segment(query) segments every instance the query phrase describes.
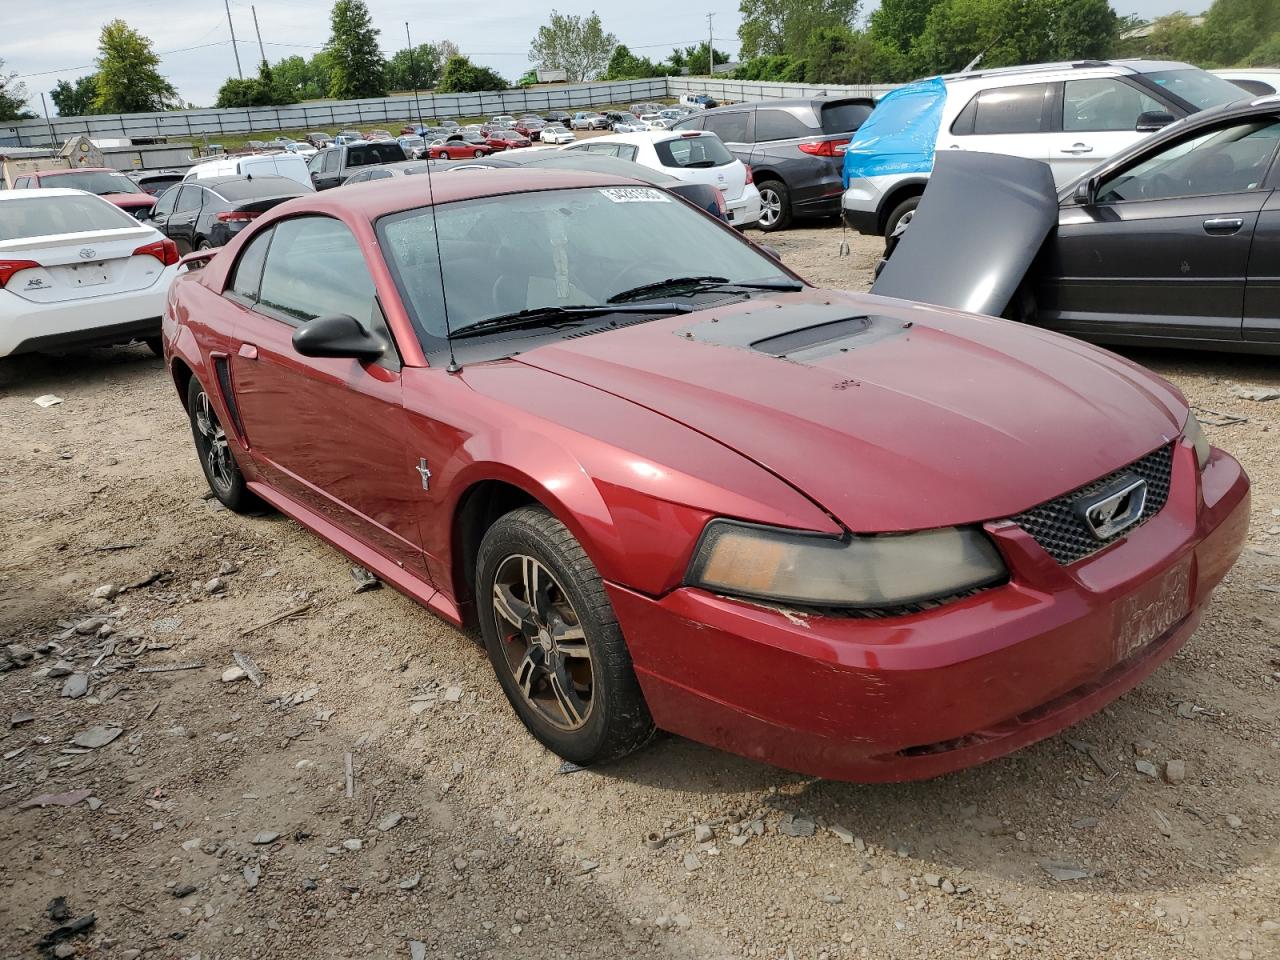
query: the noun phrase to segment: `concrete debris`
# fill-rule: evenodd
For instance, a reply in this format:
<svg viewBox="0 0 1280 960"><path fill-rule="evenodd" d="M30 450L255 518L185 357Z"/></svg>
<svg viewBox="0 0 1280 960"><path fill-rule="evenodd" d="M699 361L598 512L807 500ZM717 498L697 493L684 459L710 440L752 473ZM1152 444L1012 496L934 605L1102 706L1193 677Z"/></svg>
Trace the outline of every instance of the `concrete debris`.
<svg viewBox="0 0 1280 960"><path fill-rule="evenodd" d="M459 702L463 693L463 688L458 686L450 686L444 691L443 699L448 702Z"/></svg>
<svg viewBox="0 0 1280 960"><path fill-rule="evenodd" d="M843 903L843 897L837 894L826 894L821 898L824 903L831 905L838 905Z"/></svg>
<svg viewBox="0 0 1280 960"><path fill-rule="evenodd" d="M702 865L698 857L692 853L686 853L683 858L683 865L686 871L693 872L699 870Z"/></svg>
<svg viewBox="0 0 1280 960"><path fill-rule="evenodd" d="M253 837L251 842L256 845L266 845L274 843L280 836L279 832L269 831L261 831Z"/></svg>
<svg viewBox="0 0 1280 960"><path fill-rule="evenodd" d="M204 583L202 588L204 593L211 595L222 593L225 589L225 583L223 579L215 576Z"/></svg>
<svg viewBox="0 0 1280 960"><path fill-rule="evenodd" d="M107 624L107 619L103 617L93 617L76 623L73 629L75 633L82 635L90 635L96 633L103 626Z"/></svg>
<svg viewBox="0 0 1280 960"><path fill-rule="evenodd" d="M940 885L941 892L948 894L955 894L958 890L951 880L947 879L943 879Z"/></svg>
<svg viewBox="0 0 1280 960"><path fill-rule="evenodd" d="M87 800L87 804L91 810L97 811L105 803L100 798L90 796Z"/></svg>
<svg viewBox="0 0 1280 960"><path fill-rule="evenodd" d="M934 887L940 887L942 879L940 875L929 873L923 875L923 881L928 885Z"/></svg>
<svg viewBox="0 0 1280 960"><path fill-rule="evenodd" d="M1232 829L1240 829L1243 825L1243 820L1238 816L1231 814L1227 814L1224 818L1228 826Z"/></svg>
<svg viewBox="0 0 1280 960"><path fill-rule="evenodd" d="M67 677L61 690L61 696L65 698L78 699L85 696L89 689L89 676L84 673L76 673Z"/></svg>
<svg viewBox="0 0 1280 960"><path fill-rule="evenodd" d="M750 834L745 833L737 836L734 836L729 839L729 844L736 847L743 847L751 838Z"/></svg>
<svg viewBox="0 0 1280 960"><path fill-rule="evenodd" d="M232 656L235 663L255 686L261 689L265 679L263 673L253 660L246 654L240 651L233 651Z"/></svg>
<svg viewBox="0 0 1280 960"><path fill-rule="evenodd" d="M180 885L172 889L172 895L178 899L182 899L198 891L198 886L189 883Z"/></svg>
<svg viewBox="0 0 1280 960"><path fill-rule="evenodd" d="M94 726L74 737L72 742L77 746L89 749L97 749L112 743L122 732L122 728L116 727Z"/></svg>
<svg viewBox="0 0 1280 960"><path fill-rule="evenodd" d="M380 820L377 825L377 829L381 832L385 832L389 831L398 825L403 820L403 815L398 812L394 812L387 815Z"/></svg>
<svg viewBox="0 0 1280 960"><path fill-rule="evenodd" d="M1056 881L1063 882L1086 879L1094 875L1092 871L1080 866L1066 862L1051 860L1041 860L1039 865Z"/></svg>
<svg viewBox="0 0 1280 960"><path fill-rule="evenodd" d="M1133 751L1136 756L1142 758L1150 757L1155 751L1157 746L1153 741L1146 739L1133 742Z"/></svg>
<svg viewBox="0 0 1280 960"><path fill-rule="evenodd" d="M218 576L229 576L239 571L241 567L237 561L227 560L221 563L218 572Z"/></svg>
<svg viewBox="0 0 1280 960"><path fill-rule="evenodd" d="M253 864L244 866L242 870L242 875L248 889L253 891L259 883L261 876L261 871L259 865Z"/></svg>
<svg viewBox="0 0 1280 960"><path fill-rule="evenodd" d="M378 589L382 586L381 581L372 573L364 567L356 565L350 568L350 573L355 585L353 592L357 594Z"/></svg>
<svg viewBox="0 0 1280 960"><path fill-rule="evenodd" d="M809 818L788 813L784 815L778 826L778 832L791 837L809 837L814 835L816 826L815 822Z"/></svg>
<svg viewBox="0 0 1280 960"><path fill-rule="evenodd" d="M1238 398L1258 402L1268 402L1273 400L1280 399L1280 390L1257 386L1238 385L1232 388L1234 396Z"/></svg>
<svg viewBox="0 0 1280 960"><path fill-rule="evenodd" d="M422 877L422 873L416 873L399 881L397 885L400 890L410 890L414 889L420 884Z"/></svg>
<svg viewBox="0 0 1280 960"><path fill-rule="evenodd" d="M1179 703L1176 712L1179 717L1186 719L1195 719L1200 710L1194 703L1184 701Z"/></svg>
<svg viewBox="0 0 1280 960"><path fill-rule="evenodd" d="M50 666L46 675L51 678L62 678L70 675L76 672L75 665L68 661L60 659Z"/></svg>
<svg viewBox="0 0 1280 960"><path fill-rule="evenodd" d="M61 404L63 402L62 398L52 394L46 394L34 399L33 403L42 408L49 408L53 406Z"/></svg>
<svg viewBox="0 0 1280 960"><path fill-rule="evenodd" d="M203 668L206 662L200 661L189 661L187 662L182 662L157 665L137 668L135 672L142 674L157 674L184 671Z"/></svg>
<svg viewBox="0 0 1280 960"><path fill-rule="evenodd" d="M318 883L312 878L307 877L303 879L302 886L305 891L314 891L318 889Z"/></svg>
<svg viewBox="0 0 1280 960"><path fill-rule="evenodd" d="M109 600L114 599L120 592L120 588L113 584L105 584L96 588L91 595L95 598Z"/></svg>
<svg viewBox="0 0 1280 960"><path fill-rule="evenodd" d="M0 662L0 672L18 668L26 665L34 659L34 652L20 644L8 644L5 648L5 657Z"/></svg>
<svg viewBox="0 0 1280 960"><path fill-rule="evenodd" d="M410 960L426 960L426 944L422 942L410 940L409 943Z"/></svg>
<svg viewBox="0 0 1280 960"><path fill-rule="evenodd" d="M563 775L581 772L587 769L585 766L580 765L568 760L564 760L557 770L557 774Z"/></svg>
<svg viewBox="0 0 1280 960"><path fill-rule="evenodd" d="M1186 766L1185 761L1178 759L1173 759L1166 762L1164 773L1164 778L1167 783L1172 784L1178 784L1184 782L1186 775Z"/></svg>
<svg viewBox="0 0 1280 960"><path fill-rule="evenodd" d="M355 838L343 840L342 845L346 850L354 852L362 850L363 843L361 839Z"/></svg>
<svg viewBox="0 0 1280 960"><path fill-rule="evenodd" d="M82 802L92 795L92 789L78 789L60 794L42 794L28 799L19 803L19 808L54 806L70 807Z"/></svg>
<svg viewBox="0 0 1280 960"><path fill-rule="evenodd" d="M223 671L221 675L221 679L223 683L231 683L246 679L247 675L246 671L242 668L238 666L233 666Z"/></svg>
<svg viewBox="0 0 1280 960"><path fill-rule="evenodd" d="M854 844L856 838L852 832L843 826L838 824L832 824L829 828L830 832L838 838L845 844Z"/></svg>
<svg viewBox="0 0 1280 960"><path fill-rule="evenodd" d="M1071 823L1072 829L1092 829L1097 827L1101 822L1099 818L1090 816L1078 819Z"/></svg>
<svg viewBox="0 0 1280 960"><path fill-rule="evenodd" d="M23 710L17 710L11 715L10 724L11 728L20 726L32 722L35 718L34 714L29 711Z"/></svg>
<svg viewBox="0 0 1280 960"><path fill-rule="evenodd" d="M1158 771L1154 764L1146 760L1139 760L1135 762L1135 769L1139 772L1153 779L1159 776Z"/></svg>
<svg viewBox="0 0 1280 960"><path fill-rule="evenodd" d="M700 824L694 828L694 839L695 843L705 843L714 839L715 835L715 831L711 826L704 824Z"/></svg>

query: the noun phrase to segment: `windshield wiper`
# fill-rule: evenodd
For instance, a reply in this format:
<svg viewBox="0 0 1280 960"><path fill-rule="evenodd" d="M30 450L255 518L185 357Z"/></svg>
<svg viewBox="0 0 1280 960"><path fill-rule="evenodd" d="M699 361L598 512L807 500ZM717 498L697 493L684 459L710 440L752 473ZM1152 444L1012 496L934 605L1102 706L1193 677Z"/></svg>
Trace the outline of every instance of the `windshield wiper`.
<svg viewBox="0 0 1280 960"><path fill-rule="evenodd" d="M752 289L788 291L800 291L804 286L798 281L784 278L769 280L735 282L723 277L713 276L698 276L696 277L674 277L639 286L622 291L608 298L608 303L621 303L627 301L641 299L650 294L666 291L682 290L690 293L722 287L735 287Z"/></svg>
<svg viewBox="0 0 1280 960"><path fill-rule="evenodd" d="M453 339L478 336L499 331L554 326L559 323L618 313L690 313L694 308L687 304L667 302L650 302L639 304L615 304L552 306L539 307L477 321L462 328L452 334Z"/></svg>

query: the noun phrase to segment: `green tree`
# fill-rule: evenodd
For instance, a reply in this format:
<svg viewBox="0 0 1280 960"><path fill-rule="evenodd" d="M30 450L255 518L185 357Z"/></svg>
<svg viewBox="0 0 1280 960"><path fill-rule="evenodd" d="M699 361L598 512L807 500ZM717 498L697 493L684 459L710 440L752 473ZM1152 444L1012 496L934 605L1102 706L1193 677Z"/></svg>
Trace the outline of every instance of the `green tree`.
<svg viewBox="0 0 1280 960"><path fill-rule="evenodd" d="M679 68L687 68L690 75L710 75L711 71L708 66L708 42L704 42L699 45L686 47L681 51L673 51L673 56L669 62L671 68L662 72L667 73L675 71ZM717 49L714 51L715 63L719 64L729 62L728 52Z"/></svg>
<svg viewBox="0 0 1280 960"><path fill-rule="evenodd" d="M379 30L374 26L365 0L336 0L331 12L331 34L325 48L329 64L329 96L338 99L351 99L383 97L388 93L385 72L386 65L381 54L378 41Z"/></svg>
<svg viewBox="0 0 1280 960"><path fill-rule="evenodd" d="M1179 11L1153 20L1147 35L1140 39L1138 48L1133 52L1140 56L1173 60L1200 60L1203 33L1188 14Z"/></svg>
<svg viewBox="0 0 1280 960"><path fill-rule="evenodd" d="M1280 32L1276 32L1257 46L1253 51L1240 61L1240 66L1280 67Z"/></svg>
<svg viewBox="0 0 1280 960"><path fill-rule="evenodd" d="M277 71L264 61L259 64L259 77L247 79L229 78L219 90L215 106L220 108L229 107L244 107L278 105L297 102L298 97L289 86L280 82Z"/></svg>
<svg viewBox="0 0 1280 960"><path fill-rule="evenodd" d="M1201 39L1200 46L1204 60L1210 65L1233 65L1249 57L1251 52L1262 42L1275 39L1280 32L1280 0L1216 0L1207 12L1203 26L1199 30Z"/></svg>
<svg viewBox="0 0 1280 960"><path fill-rule="evenodd" d="M502 90L507 89L508 85L504 79L491 69L472 63L466 56L454 55L446 62L437 91L443 93L476 92Z"/></svg>
<svg viewBox="0 0 1280 960"><path fill-rule="evenodd" d="M736 79L770 82L803 82L807 67L807 61L802 58L796 58L783 54L758 56L742 64L735 73Z"/></svg>
<svg viewBox="0 0 1280 960"><path fill-rule="evenodd" d="M610 58L603 79L614 80L640 79L668 75L676 70L670 64L657 64L647 58L635 55L624 45L619 44L614 50Z"/></svg>
<svg viewBox="0 0 1280 960"><path fill-rule="evenodd" d="M922 33L929 14L940 0L882 0L880 7L871 14L869 22L869 32L875 39L888 44L903 54L909 53L913 42Z"/></svg>
<svg viewBox="0 0 1280 960"><path fill-rule="evenodd" d="M742 18L738 31L741 57L747 59L763 55L789 54L794 57L803 57L805 49L816 31L824 27L852 27L859 8L859 0L741 0L739 8Z"/></svg>
<svg viewBox="0 0 1280 960"><path fill-rule="evenodd" d="M897 48L867 33L851 30L846 27L829 27L818 30L810 41L806 59L805 82L816 84L861 84L894 82L905 79L907 71L906 58Z"/></svg>
<svg viewBox="0 0 1280 960"><path fill-rule="evenodd" d="M308 86L311 76L307 60L300 55L293 55L277 62L272 68L276 89L293 97L293 102L308 98Z"/></svg>
<svg viewBox="0 0 1280 960"><path fill-rule="evenodd" d="M90 74L76 79L74 83L61 79L49 93L59 116L68 117L91 115L94 111L94 103L97 93L97 75Z"/></svg>
<svg viewBox="0 0 1280 960"><path fill-rule="evenodd" d="M131 28L122 20L116 18L102 27L99 42L99 55L96 60L97 92L93 107L99 113L141 113L162 111L179 102L176 90L158 71L159 59L152 47L152 41Z"/></svg>
<svg viewBox="0 0 1280 960"><path fill-rule="evenodd" d="M3 72L4 61L0 59L0 121L28 119L35 118L35 114L26 109L27 91L25 85L16 80L17 74L11 73L7 74Z"/></svg>
<svg viewBox="0 0 1280 960"><path fill-rule="evenodd" d="M430 89L438 82L440 64L437 45L428 43L416 45L412 51L405 49L399 51L388 60L386 73L389 89L400 91L415 89Z"/></svg>
<svg viewBox="0 0 1280 960"><path fill-rule="evenodd" d="M600 18L594 11L587 17L562 14L553 9L548 24L539 28L530 46L529 58L544 69L564 69L570 82L581 82L598 77L605 69L617 44L616 36L603 30Z"/></svg>

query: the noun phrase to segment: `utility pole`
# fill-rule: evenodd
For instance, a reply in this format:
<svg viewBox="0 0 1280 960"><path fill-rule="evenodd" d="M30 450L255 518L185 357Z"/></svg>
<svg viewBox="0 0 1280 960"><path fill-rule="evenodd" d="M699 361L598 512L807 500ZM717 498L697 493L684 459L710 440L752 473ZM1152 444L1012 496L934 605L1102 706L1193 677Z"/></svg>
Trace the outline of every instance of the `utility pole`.
<svg viewBox="0 0 1280 960"><path fill-rule="evenodd" d="M243 75L239 58L232 20L229 7L229 0L224 0L224 6L226 10L227 17L230 30L232 44L237 66L237 71L239 79L243 79Z"/></svg>
<svg viewBox="0 0 1280 960"><path fill-rule="evenodd" d="M40 95L43 111L48 129L51 147L57 148L57 142L53 127L49 115L45 95L42 91Z"/></svg>
<svg viewBox="0 0 1280 960"><path fill-rule="evenodd" d="M405 21L406 39L408 45L409 63L409 67L413 86L415 109L417 115L419 128L423 127L423 121L418 92L418 88L414 55L414 49L411 38L409 28L409 23ZM415 130L415 134L419 131Z"/></svg>
<svg viewBox="0 0 1280 960"><path fill-rule="evenodd" d="M712 23L714 13L709 12L706 16L708 21L708 31L709 39L708 46L709 64L708 74L714 77L714 45Z"/></svg>
<svg viewBox="0 0 1280 960"><path fill-rule="evenodd" d="M256 35L260 50L261 61L264 65L267 61L261 37L258 21L256 14L256 6L251 5L251 8Z"/></svg>

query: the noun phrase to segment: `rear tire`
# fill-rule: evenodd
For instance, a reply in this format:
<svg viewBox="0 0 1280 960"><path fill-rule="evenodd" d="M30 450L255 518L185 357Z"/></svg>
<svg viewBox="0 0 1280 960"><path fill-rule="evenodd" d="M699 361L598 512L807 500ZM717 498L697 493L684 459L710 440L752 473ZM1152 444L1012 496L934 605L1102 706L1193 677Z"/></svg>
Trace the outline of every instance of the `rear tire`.
<svg viewBox="0 0 1280 960"><path fill-rule="evenodd" d="M790 225L792 218L791 203L788 189L782 181L770 179L758 182L757 187L761 197L761 215L758 225L761 230L768 232L784 229Z"/></svg>
<svg viewBox="0 0 1280 960"><path fill-rule="evenodd" d="M248 489L232 450L232 442L223 429L203 387L196 378L192 377L187 390L187 405L195 447L207 482L214 495L227 508L239 514L261 508L262 502Z"/></svg>
<svg viewBox="0 0 1280 960"><path fill-rule="evenodd" d="M161 336L143 338L143 341L156 358L163 358L163 344Z"/></svg>
<svg viewBox="0 0 1280 960"><path fill-rule="evenodd" d="M560 757L582 765L612 761L637 750L652 738L655 728L632 666L631 658L599 574L576 539L561 522L540 506L529 506L505 514L484 534L477 557L475 596L485 647L505 695L531 734Z"/></svg>
<svg viewBox="0 0 1280 960"><path fill-rule="evenodd" d="M909 214L913 216L914 212L918 206L921 198L917 195L906 199L897 205L890 213L885 223L884 236L890 238L903 218Z"/></svg>

